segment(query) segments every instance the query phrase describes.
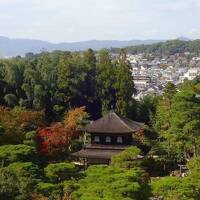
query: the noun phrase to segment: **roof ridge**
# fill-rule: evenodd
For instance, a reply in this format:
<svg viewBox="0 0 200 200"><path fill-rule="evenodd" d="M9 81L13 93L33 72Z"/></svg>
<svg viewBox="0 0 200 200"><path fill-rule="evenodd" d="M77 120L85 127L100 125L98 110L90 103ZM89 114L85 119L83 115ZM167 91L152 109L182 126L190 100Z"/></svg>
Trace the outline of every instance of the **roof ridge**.
<svg viewBox="0 0 200 200"><path fill-rule="evenodd" d="M113 112L115 115L120 121L120 123L121 121L123 125L129 129L129 130L135 132L132 130L133 129L129 127L115 112Z"/></svg>
<svg viewBox="0 0 200 200"><path fill-rule="evenodd" d="M130 121L128 122L133 122L139 125L145 125L145 123L132 120L123 116L120 116L120 119Z"/></svg>

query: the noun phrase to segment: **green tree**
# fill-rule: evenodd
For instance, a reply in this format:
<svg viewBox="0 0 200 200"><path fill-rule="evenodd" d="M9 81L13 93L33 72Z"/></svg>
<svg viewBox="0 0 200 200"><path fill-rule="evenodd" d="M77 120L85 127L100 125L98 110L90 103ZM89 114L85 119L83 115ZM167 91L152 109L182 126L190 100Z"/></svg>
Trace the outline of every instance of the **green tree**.
<svg viewBox="0 0 200 200"><path fill-rule="evenodd" d="M171 127L169 131L168 139L173 144L174 148L181 149L182 153L182 157L187 160L188 159L192 156L190 155L195 156L199 155L200 151L199 147L200 137L200 100L198 97L199 91L197 86L195 85L190 86L192 87L181 88L183 89L174 96L172 107L171 126Z"/></svg>
<svg viewBox="0 0 200 200"><path fill-rule="evenodd" d="M187 165L190 171L190 172L189 176L185 179L185 185L189 187L188 191L188 195L189 197L193 197L195 200L200 199L200 157L198 156L199 157L195 157L191 159Z"/></svg>
<svg viewBox="0 0 200 200"><path fill-rule="evenodd" d="M196 157L192 159L191 159L189 163L188 162L188 167L190 171L188 176L183 178L177 177L165 177L158 179L153 180L151 183L152 190L154 197L162 197L167 200L175 200L179 199L184 200L198 200L200 197L200 176L199 178L200 170L200 157Z"/></svg>
<svg viewBox="0 0 200 200"><path fill-rule="evenodd" d="M21 200L32 199L31 195L35 188L38 181L39 175L39 169L37 165L30 163L22 163L18 162L20 163L14 163L6 167L2 168L0 168L0 198L2 199L15 200Z"/></svg>
<svg viewBox="0 0 200 200"><path fill-rule="evenodd" d="M184 193L183 186L183 181L181 178L175 177L164 177L162 178L157 180L153 180L151 184L152 188L152 192L155 198L156 197L162 197L166 200L174 200L179 199L184 200L188 200L188 197L184 194L188 193L186 189ZM191 199L189 198L191 200L193 199Z"/></svg>
<svg viewBox="0 0 200 200"><path fill-rule="evenodd" d="M111 161L111 165L113 165L119 167L130 169L131 168L136 167L140 165L140 161L138 160L138 156L141 156L142 153L141 150L136 147L130 147L126 149L120 153L112 157Z"/></svg>
<svg viewBox="0 0 200 200"><path fill-rule="evenodd" d="M5 76L5 65L6 65L4 61L2 60L0 60L0 79L3 80Z"/></svg>
<svg viewBox="0 0 200 200"><path fill-rule="evenodd" d="M15 94L8 94L6 95L5 95L4 99L8 106L13 107L17 105L18 104L18 100Z"/></svg>
<svg viewBox="0 0 200 200"><path fill-rule="evenodd" d="M115 69L114 65L111 60L108 50L104 49L100 51L98 55L97 70L96 76L97 92L98 97L100 101L102 112L104 114L108 112L111 108L113 106L114 106L116 102L114 84L116 79L115 74Z"/></svg>
<svg viewBox="0 0 200 200"><path fill-rule="evenodd" d="M119 57L119 60L117 64L115 73L116 75L115 89L116 91L116 109L119 114L126 116L129 112L130 107L133 102L132 95L136 92L134 86L133 78L132 77L130 64L128 62L126 58L126 54L124 50L121 50Z"/></svg>
<svg viewBox="0 0 200 200"><path fill-rule="evenodd" d="M165 85L164 93L160 100L159 101L156 109L156 113L154 127L155 128L157 132L161 133L161 134L170 128L170 124L171 114L172 101L173 97L176 93L176 87L173 83L169 82L168 82L166 86Z"/></svg>
<svg viewBox="0 0 200 200"><path fill-rule="evenodd" d="M53 108L55 101L55 96L57 89L57 83L56 85L57 79L57 68L52 61L52 57L50 53L44 52L42 52L37 59L37 63L35 64L35 68L37 73L37 77L36 81L39 77L39 81L37 81L33 88L34 94L34 99L33 104L36 109L39 109L44 108L46 116L46 118L50 121L51 121L54 115Z"/></svg>
<svg viewBox="0 0 200 200"><path fill-rule="evenodd" d="M152 127L154 119L155 119L156 112L156 108L158 103L159 97L155 95L147 95L139 101L135 107L137 107L134 109L138 111L132 114L134 114L133 117L137 116L137 120L144 122Z"/></svg>
<svg viewBox="0 0 200 200"><path fill-rule="evenodd" d="M83 92L83 88L87 74L84 70L83 63L82 59L79 54L76 53L65 52L61 53L58 65L58 77L57 81L59 92L58 90L57 96L58 94L58 99L63 103L72 104L71 106L75 105L80 102L78 101L85 95L81 92Z"/></svg>
<svg viewBox="0 0 200 200"><path fill-rule="evenodd" d="M54 182L58 182L69 179L75 176L77 172L77 169L74 164L70 163L57 163L53 164L49 164L44 170L45 172L45 176L51 181Z"/></svg>
<svg viewBox="0 0 200 200"><path fill-rule="evenodd" d="M22 142L26 145L27 145L31 146L36 147L37 143L36 142L36 131L30 131L26 133L25 136L25 140Z"/></svg>
<svg viewBox="0 0 200 200"><path fill-rule="evenodd" d="M83 93L86 99L89 103L93 103L93 102L96 98L96 94L95 90L96 90L95 86L96 68L96 57L94 51L91 49L89 49L83 53L83 61L85 72L87 75L85 79L85 84L84 88Z"/></svg>
<svg viewBox="0 0 200 200"><path fill-rule="evenodd" d="M5 166L11 163L16 162L24 162L32 160L33 161L36 157L36 149L33 147L32 147L25 145L21 144L19 145L6 145L0 146L0 164L1 162L2 166Z"/></svg>
<svg viewBox="0 0 200 200"><path fill-rule="evenodd" d="M60 199L61 197L62 189L61 191L61 186L58 184L50 183L40 182L37 185L37 187L36 191L40 194L44 195L45 197L49 197L49 199Z"/></svg>
<svg viewBox="0 0 200 200"><path fill-rule="evenodd" d="M18 57L17 58L13 58L7 61L5 69L5 78L4 78L7 83L12 87L13 93L17 95L17 97L21 96L22 95L22 91L21 87L23 83L24 79L24 71L26 64L26 63L22 58Z"/></svg>
<svg viewBox="0 0 200 200"><path fill-rule="evenodd" d="M16 173L11 170L7 168L0 168L0 199L3 199L14 200L18 193L18 188L19 182L18 184Z"/></svg>
<svg viewBox="0 0 200 200"><path fill-rule="evenodd" d="M145 176L143 171L137 168L132 169L130 170L126 170L121 168L103 165L99 165L97 166L90 166L86 171L86 177L80 180L78 184L79 189L72 193L72 198L76 200L96 200L100 199L105 200L144 200L149 198L149 191L148 182Z"/></svg>
<svg viewBox="0 0 200 200"><path fill-rule="evenodd" d="M158 103L156 108L156 112L153 125L154 129L157 131L158 135L158 140L156 144L154 145L149 153L151 155L157 155L155 162L163 168L163 173L165 173L169 171L174 169L176 165L178 160L179 160L181 151L180 152L179 148L174 148L174 146L172 140L171 135L169 135L169 130L171 127L171 120L173 116L172 111L172 109L173 99L176 93L176 86L172 83L170 82L169 81L165 87L164 92L160 99L159 98Z"/></svg>
<svg viewBox="0 0 200 200"><path fill-rule="evenodd" d="M40 194L41 194L50 199L59 199L63 197L63 198L70 199L71 194L76 188L76 179L79 177L78 170L73 163L54 163L47 165L47 166L44 170L45 175L45 179L41 181L37 184L37 188L36 191Z"/></svg>

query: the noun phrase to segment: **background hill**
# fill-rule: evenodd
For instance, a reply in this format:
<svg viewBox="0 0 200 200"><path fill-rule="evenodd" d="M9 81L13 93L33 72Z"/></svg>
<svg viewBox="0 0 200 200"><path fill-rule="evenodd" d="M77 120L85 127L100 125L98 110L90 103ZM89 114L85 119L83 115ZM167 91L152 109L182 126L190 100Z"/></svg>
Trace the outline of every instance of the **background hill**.
<svg viewBox="0 0 200 200"><path fill-rule="evenodd" d="M186 40L186 38L181 39L179 38L175 40L169 40L164 42L160 42L152 44L141 45L135 46L129 46L125 47L126 51L131 54L146 53L159 54L157 55L165 54L169 54L182 53L187 52L200 54L200 39L196 40ZM120 52L120 48L111 48L111 52L114 53L118 53Z"/></svg>
<svg viewBox="0 0 200 200"><path fill-rule="evenodd" d="M40 40L24 39L12 39L5 37L1 37L0 35L0 56L5 56L9 57L12 56L23 55L27 53L28 52L38 53L42 51L43 50L49 51L58 50L81 51L90 48L97 50L104 48L119 48L129 46L153 44L163 41L159 40L132 40L128 41L106 40L92 40L79 42L63 43L52 43Z"/></svg>

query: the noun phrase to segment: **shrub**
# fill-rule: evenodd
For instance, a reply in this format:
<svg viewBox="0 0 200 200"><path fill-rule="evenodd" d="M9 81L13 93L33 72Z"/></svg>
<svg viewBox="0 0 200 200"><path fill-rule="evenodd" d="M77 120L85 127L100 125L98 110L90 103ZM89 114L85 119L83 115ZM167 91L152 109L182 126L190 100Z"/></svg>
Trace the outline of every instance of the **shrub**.
<svg viewBox="0 0 200 200"><path fill-rule="evenodd" d="M3 164L3 165L7 165L14 162L26 162L31 160L32 162L35 159L36 155L36 149L33 147L32 147L25 145L22 144L18 145L6 145L0 146L0 162L4 163Z"/></svg>
<svg viewBox="0 0 200 200"><path fill-rule="evenodd" d="M75 176L77 172L77 169L74 164L70 163L56 163L54 164L50 164L44 169L46 177L50 179L50 181L54 182L58 182L64 180L69 179Z"/></svg>

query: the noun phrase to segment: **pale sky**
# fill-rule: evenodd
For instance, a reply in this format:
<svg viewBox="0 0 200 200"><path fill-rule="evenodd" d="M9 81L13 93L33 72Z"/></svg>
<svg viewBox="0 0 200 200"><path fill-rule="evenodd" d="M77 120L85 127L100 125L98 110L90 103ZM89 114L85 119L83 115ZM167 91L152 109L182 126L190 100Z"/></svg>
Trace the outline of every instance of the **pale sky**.
<svg viewBox="0 0 200 200"><path fill-rule="evenodd" d="M200 38L200 0L0 0L0 35L15 38L24 38L39 39L54 42L64 42L90 40L92 39L105 40L114 39L119 40L142 39L173 39L182 36L188 37L193 39Z"/></svg>

